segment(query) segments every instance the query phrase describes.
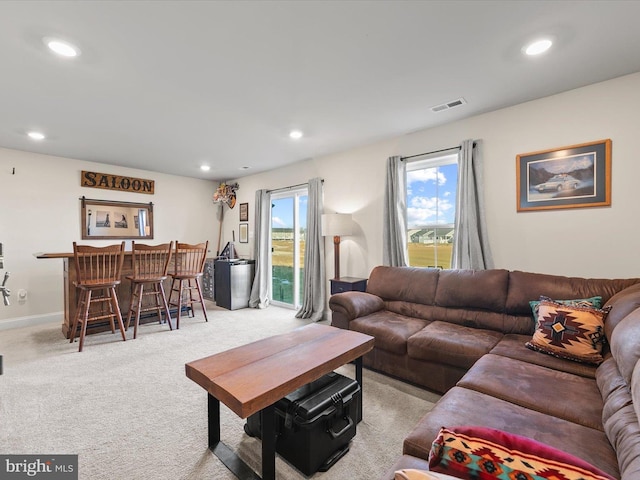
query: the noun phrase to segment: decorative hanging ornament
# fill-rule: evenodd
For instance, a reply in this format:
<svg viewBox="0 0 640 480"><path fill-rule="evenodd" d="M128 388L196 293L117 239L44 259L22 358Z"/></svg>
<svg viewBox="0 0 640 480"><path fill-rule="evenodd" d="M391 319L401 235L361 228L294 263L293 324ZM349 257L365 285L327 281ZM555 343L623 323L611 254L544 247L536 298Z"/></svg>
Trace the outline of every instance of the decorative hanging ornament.
<svg viewBox="0 0 640 480"><path fill-rule="evenodd" d="M217 203L226 203L230 209L233 209L236 203L236 191L239 187L238 183L230 185L223 183L221 183L215 192L213 196L213 201Z"/></svg>

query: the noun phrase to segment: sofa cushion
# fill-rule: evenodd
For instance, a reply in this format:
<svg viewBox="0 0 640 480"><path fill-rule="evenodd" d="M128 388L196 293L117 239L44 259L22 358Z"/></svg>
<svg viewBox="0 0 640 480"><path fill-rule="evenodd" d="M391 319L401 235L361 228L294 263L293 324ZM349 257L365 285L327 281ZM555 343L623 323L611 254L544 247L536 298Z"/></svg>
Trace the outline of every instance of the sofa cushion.
<svg viewBox="0 0 640 480"><path fill-rule="evenodd" d="M619 423L620 430L616 439L616 443L621 470L624 479L631 479L640 478L640 425L638 421L640 418L640 360L636 365L632 377L630 393L632 401L632 405L628 405L621 410L626 412L626 424ZM632 406L634 409L635 416L628 410ZM620 417L616 420L621 421L623 417Z"/></svg>
<svg viewBox="0 0 640 480"><path fill-rule="evenodd" d="M485 310L445 307L398 301L384 301L386 310L402 315L433 321L437 320L474 328L492 330L503 333L527 334L531 336L535 327L530 314L525 316L517 316Z"/></svg>
<svg viewBox="0 0 640 480"><path fill-rule="evenodd" d="M605 340L604 333L604 319L608 311L598 309L575 306L569 306L545 300L540 302L539 307L536 332L526 346L531 349L562 358L594 364L602 363L602 345Z"/></svg>
<svg viewBox="0 0 640 480"><path fill-rule="evenodd" d="M363 365L367 367L424 387L432 391L441 393L445 392L455 385L464 375L468 369L439 363L428 362L410 357L406 354L398 354L381 349L375 348L363 356Z"/></svg>
<svg viewBox="0 0 640 480"><path fill-rule="evenodd" d="M487 310L495 312L503 312L507 293L509 271L495 268L494 270L444 270L440 272L435 298L435 304L444 307Z"/></svg>
<svg viewBox="0 0 640 480"><path fill-rule="evenodd" d="M611 308L605 322L605 332L607 339L611 339L613 331L620 321L632 312L640 307L640 284L636 284L617 293L612 297L609 300L605 305Z"/></svg>
<svg viewBox="0 0 640 480"><path fill-rule="evenodd" d="M402 355L407 353L407 339L427 326L429 322L424 320L408 317L383 310L367 316L358 318L350 322L350 329L356 331L370 335L375 337L375 348L388 351Z"/></svg>
<svg viewBox="0 0 640 480"><path fill-rule="evenodd" d="M602 419L604 428L611 444L615 445L618 459L620 472L623 479L633 479L640 478L640 427L637 414L634 408L640 396L640 391L636 391L632 398L632 391L640 389L640 382L634 386L633 377L631 389L618 370L614 357L609 353L596 372L596 378L604 403ZM633 376L640 374L640 370L636 367Z"/></svg>
<svg viewBox="0 0 640 480"><path fill-rule="evenodd" d="M472 390L456 386L449 390L435 406L418 423L414 429L405 439L402 453L426 459L431 448L431 443L443 425L476 425L505 431L534 439L587 461L608 474L617 477L619 474L617 456L604 432L519 406L503 400Z"/></svg>
<svg viewBox="0 0 640 480"><path fill-rule="evenodd" d="M422 360L446 364L458 367L469 368L483 355L489 352L498 342L504 334L498 332L467 327L440 321L434 321L408 339L407 344L407 351L410 357Z"/></svg>
<svg viewBox="0 0 640 480"><path fill-rule="evenodd" d="M614 480L612 477L583 460L528 438L489 428L469 426L451 428L442 428L433 443L429 461L430 470L454 475L458 478L472 480L479 478L487 480L494 479L521 479L540 480L551 479Z"/></svg>
<svg viewBox="0 0 640 480"><path fill-rule="evenodd" d="M531 364L518 360L491 354L487 354L477 361L459 382L458 386L475 390L530 409L599 430L603 430L602 421L602 398L595 380Z"/></svg>
<svg viewBox="0 0 640 480"><path fill-rule="evenodd" d="M503 356L520 360L529 363L542 366L556 370L574 374L589 378L594 378L597 366L588 364L571 361L548 355L542 355L538 352L526 348L525 343L531 339L531 335L506 334L490 352L492 354Z"/></svg>
<svg viewBox="0 0 640 480"><path fill-rule="evenodd" d="M619 370L626 383L630 385L633 371L637 364L640 357L640 308L633 311L622 320L620 322L612 333L610 345L611 352L616 361Z"/></svg>
<svg viewBox="0 0 640 480"><path fill-rule="evenodd" d="M506 302L506 312L513 314L525 314L530 312L529 301L538 299L542 295L552 298L564 299L579 298L587 298L595 296L601 296L605 304L613 295L629 286L639 283L640 279L591 279L516 271L512 271L509 275L509 287Z"/></svg>
<svg viewBox="0 0 640 480"><path fill-rule="evenodd" d="M434 303L434 298L440 270L436 269L422 268L377 266L372 270L367 283L367 292L378 296L384 300L397 300L430 305Z"/></svg>

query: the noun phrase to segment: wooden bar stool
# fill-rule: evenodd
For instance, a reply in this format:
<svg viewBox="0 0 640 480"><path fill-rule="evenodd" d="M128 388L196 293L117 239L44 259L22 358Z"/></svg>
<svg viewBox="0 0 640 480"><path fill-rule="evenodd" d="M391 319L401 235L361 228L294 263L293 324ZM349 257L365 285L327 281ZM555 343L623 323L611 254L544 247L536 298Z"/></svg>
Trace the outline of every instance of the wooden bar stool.
<svg viewBox="0 0 640 480"><path fill-rule="evenodd" d="M81 327L79 345L79 352L82 351L88 322L109 319L112 333L115 333L114 317L118 321L118 325L121 332L123 341L126 340L124 327L117 296L116 288L121 282L121 271L124 258L124 251L125 241L120 244L103 247L84 246L73 243L77 280L73 283L79 291L77 310L70 333L70 344L74 341L79 323ZM93 304L96 308L92 309Z"/></svg>
<svg viewBox="0 0 640 480"><path fill-rule="evenodd" d="M174 259L174 269L170 274L172 280L169 305L177 307L176 328L180 328L179 327L182 306L187 306L193 312L193 303L201 303L205 319L208 322L207 314L201 287L201 278L203 274L208 246L208 241L205 243L193 244L180 243L176 241ZM172 301L174 292L177 292L177 299ZM198 298L194 298L193 291L197 290Z"/></svg>
<svg viewBox="0 0 640 480"><path fill-rule="evenodd" d="M126 329L128 330L132 316L135 314L133 339L137 338L137 331L141 312L156 311L160 323L162 323L162 310L164 310L170 328L172 331L171 319L163 284L166 278L170 260L172 256L173 242L152 246L133 242L132 241L132 255L133 275L125 277L132 283L133 292L127 317ZM143 306L143 300L145 296L153 298L153 302ZM145 285L152 288L145 291Z"/></svg>

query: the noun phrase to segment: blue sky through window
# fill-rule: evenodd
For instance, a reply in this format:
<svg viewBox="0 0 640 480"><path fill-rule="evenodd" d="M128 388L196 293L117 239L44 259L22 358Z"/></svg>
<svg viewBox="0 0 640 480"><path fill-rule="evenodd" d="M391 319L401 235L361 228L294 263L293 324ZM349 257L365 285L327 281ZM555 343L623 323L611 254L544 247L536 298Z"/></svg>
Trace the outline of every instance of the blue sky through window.
<svg viewBox="0 0 640 480"><path fill-rule="evenodd" d="M272 200L272 211L271 215L272 221L272 228L289 228L293 229L293 216L294 212L293 205L293 196L284 198ZM299 197L299 220L301 228L306 228L307 210L307 203L308 197L305 195Z"/></svg>
<svg viewBox="0 0 640 480"><path fill-rule="evenodd" d="M457 173L458 167L456 163L407 171L407 211L408 229L415 229L429 225L440 224L453 224L455 219L455 209L457 186Z"/></svg>

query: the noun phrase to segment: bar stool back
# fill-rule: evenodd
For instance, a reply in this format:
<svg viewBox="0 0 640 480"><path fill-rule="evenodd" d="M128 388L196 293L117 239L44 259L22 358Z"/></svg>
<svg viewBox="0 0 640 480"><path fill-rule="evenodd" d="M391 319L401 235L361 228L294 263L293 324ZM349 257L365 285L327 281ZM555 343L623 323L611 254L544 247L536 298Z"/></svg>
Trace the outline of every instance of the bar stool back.
<svg viewBox="0 0 640 480"><path fill-rule="evenodd" d="M109 319L112 333L115 333L114 317L118 321L118 325L121 332L123 341L126 340L124 327L117 296L116 288L121 282L121 271L124 258L124 249L125 241L120 244L103 247L98 247L79 245L73 242L77 279L74 284L79 291L77 310L70 333L70 344L74 341L79 323L81 328L79 340L79 353L83 348L88 322Z"/></svg>
<svg viewBox="0 0 640 480"><path fill-rule="evenodd" d="M137 333L141 312L156 311L160 323L162 323L162 310L164 309L167 321L172 331L171 319L163 284L167 276L170 261L172 256L173 242L152 246L133 242L132 241L132 256L133 274L126 277L131 283L133 288L127 319L126 328L128 330L132 316L135 315L133 339L137 338ZM143 300L146 296L154 300L143 307ZM151 288L145 291L145 285Z"/></svg>
<svg viewBox="0 0 640 480"><path fill-rule="evenodd" d="M174 266L173 270L170 274L172 280L169 305L177 307L176 329L179 325L182 307L187 306L193 314L193 303L199 303L202 305L203 313L206 321L208 322L207 314L201 287L201 278L203 274L208 246L208 241L204 243L194 244L181 243L176 241L174 257ZM172 300L175 291L177 295L177 299ZM197 298L194 298L194 289L197 293Z"/></svg>

